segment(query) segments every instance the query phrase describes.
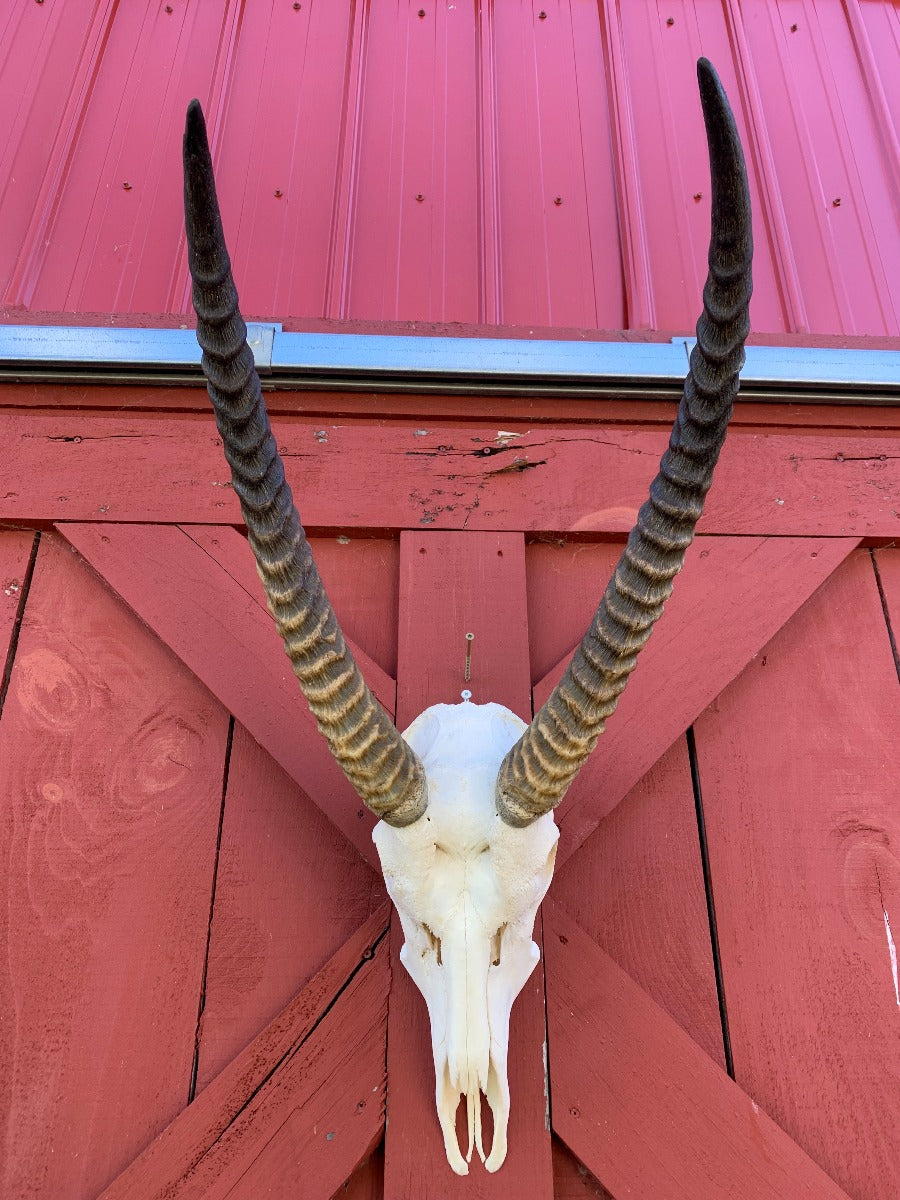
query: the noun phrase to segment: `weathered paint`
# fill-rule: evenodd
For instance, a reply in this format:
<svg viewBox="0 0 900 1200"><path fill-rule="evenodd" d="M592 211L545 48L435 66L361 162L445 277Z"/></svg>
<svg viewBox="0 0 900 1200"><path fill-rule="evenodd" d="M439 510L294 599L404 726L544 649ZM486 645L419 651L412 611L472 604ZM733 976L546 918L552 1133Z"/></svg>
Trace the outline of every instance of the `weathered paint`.
<svg viewBox="0 0 900 1200"><path fill-rule="evenodd" d="M715 62L731 97L748 155L757 242L752 318L756 332L900 334L900 233L897 220L900 9L889 0L741 2L737 0L605 0L597 5L570 0L495 5L455 2L253 4L88 0L16 0L0 16L0 101L6 118L0 152L0 302L15 313L187 314L189 307L178 158L185 105L196 94L207 109L224 214L246 314L276 320L332 318L689 331L705 269L709 182L693 63L702 52Z"/></svg>

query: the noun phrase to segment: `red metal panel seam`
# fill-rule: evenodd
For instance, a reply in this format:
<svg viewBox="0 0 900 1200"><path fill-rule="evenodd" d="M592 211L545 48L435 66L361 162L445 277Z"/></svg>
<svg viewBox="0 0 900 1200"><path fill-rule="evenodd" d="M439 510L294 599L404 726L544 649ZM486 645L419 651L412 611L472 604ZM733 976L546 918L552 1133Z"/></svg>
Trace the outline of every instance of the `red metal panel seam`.
<svg viewBox="0 0 900 1200"><path fill-rule="evenodd" d="M769 239L788 330L795 332L809 332L810 325L798 274L791 252L791 244L782 191L778 179L772 145L765 119L757 76L745 32L741 0L725 0L726 22L735 46L736 71L740 84L745 111L750 120L746 122L745 145L755 170L755 175L763 205L762 217L771 235Z"/></svg>
<svg viewBox="0 0 900 1200"><path fill-rule="evenodd" d="M479 273L481 278L478 322L502 324L499 248L499 211L496 144L497 136L495 55L493 40L493 0L486 0L479 11L477 28L478 80L477 110L478 114L478 173L480 197L479 212Z"/></svg>
<svg viewBox="0 0 900 1200"><path fill-rule="evenodd" d="M344 104L336 188L333 208L332 229L328 260L324 316L340 320L346 317L350 298L350 265L353 249L353 231L352 214L355 204L359 158L369 34L369 3L365 0L358 4L352 0L351 34L347 51Z"/></svg>
<svg viewBox="0 0 900 1200"><path fill-rule="evenodd" d="M620 242L625 284L625 326L631 329L652 329L656 327L656 315L652 284L652 273L647 240L634 131L634 124L618 0L603 0L601 16L606 52L612 135L617 175L616 188L619 199Z"/></svg>

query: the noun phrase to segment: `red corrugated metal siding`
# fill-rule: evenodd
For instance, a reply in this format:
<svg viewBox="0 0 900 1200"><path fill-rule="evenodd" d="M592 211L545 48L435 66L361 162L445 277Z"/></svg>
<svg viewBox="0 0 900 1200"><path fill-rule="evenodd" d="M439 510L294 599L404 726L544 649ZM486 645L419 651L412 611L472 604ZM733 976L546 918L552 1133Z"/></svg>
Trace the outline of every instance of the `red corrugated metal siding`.
<svg viewBox="0 0 900 1200"><path fill-rule="evenodd" d="M889 0L616 0L413 1L271 3L83 0L17 0L0 14L0 103L6 116L0 149L0 295L6 308L35 312L186 313L188 304L180 205L180 128L187 99L198 94L210 117L225 215L247 314L292 322L321 317L684 331L694 322L708 234L708 179L693 64L700 52L714 60L732 97L747 149L755 201L757 250L753 323L757 333L900 334L900 167L896 129L900 106L900 9Z"/></svg>

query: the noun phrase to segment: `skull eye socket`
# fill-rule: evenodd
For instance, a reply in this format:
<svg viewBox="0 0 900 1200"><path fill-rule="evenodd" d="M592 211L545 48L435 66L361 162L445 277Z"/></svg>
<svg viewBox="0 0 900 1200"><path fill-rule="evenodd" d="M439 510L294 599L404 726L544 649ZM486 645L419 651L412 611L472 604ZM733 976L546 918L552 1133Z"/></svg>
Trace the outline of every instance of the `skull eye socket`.
<svg viewBox="0 0 900 1200"><path fill-rule="evenodd" d="M500 966L501 956L501 945L503 935L507 927L504 923L493 936L491 940L491 965L495 967Z"/></svg>
<svg viewBox="0 0 900 1200"><path fill-rule="evenodd" d="M423 923L422 927L428 939L430 950L435 953L437 965L442 967L441 946L441 940L431 929L428 925ZM423 950L423 958L428 950Z"/></svg>

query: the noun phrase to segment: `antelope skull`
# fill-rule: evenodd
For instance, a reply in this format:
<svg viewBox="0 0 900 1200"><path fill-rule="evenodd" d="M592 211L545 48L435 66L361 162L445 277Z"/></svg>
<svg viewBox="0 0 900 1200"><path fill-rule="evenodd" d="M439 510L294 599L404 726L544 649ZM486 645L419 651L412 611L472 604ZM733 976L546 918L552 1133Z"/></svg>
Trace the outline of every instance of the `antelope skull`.
<svg viewBox="0 0 900 1200"><path fill-rule="evenodd" d="M373 832L388 889L400 916L406 942L400 958L426 1000L431 1024L438 1114L450 1167L465 1175L474 1148L491 1171L504 1162L509 1104L507 1053L511 1007L539 959L532 934L535 915L552 877L558 833L552 814L595 745L667 600L700 516L731 414L749 326L752 248L749 197L743 156L731 109L712 66L701 58L698 76L710 155L712 218L708 276L682 400L661 466L599 607L563 678L529 725L497 704L436 705L423 712L402 736L370 692L346 644L319 577L270 429L225 246L204 122L198 101L189 105L184 143L186 225L198 335L209 393L270 610L312 712L334 756L365 804L381 819ZM482 1143L480 1093L485 1094L494 1118L494 1141L486 1160ZM469 1149L463 1158L454 1127L460 1094L466 1098Z"/></svg>

